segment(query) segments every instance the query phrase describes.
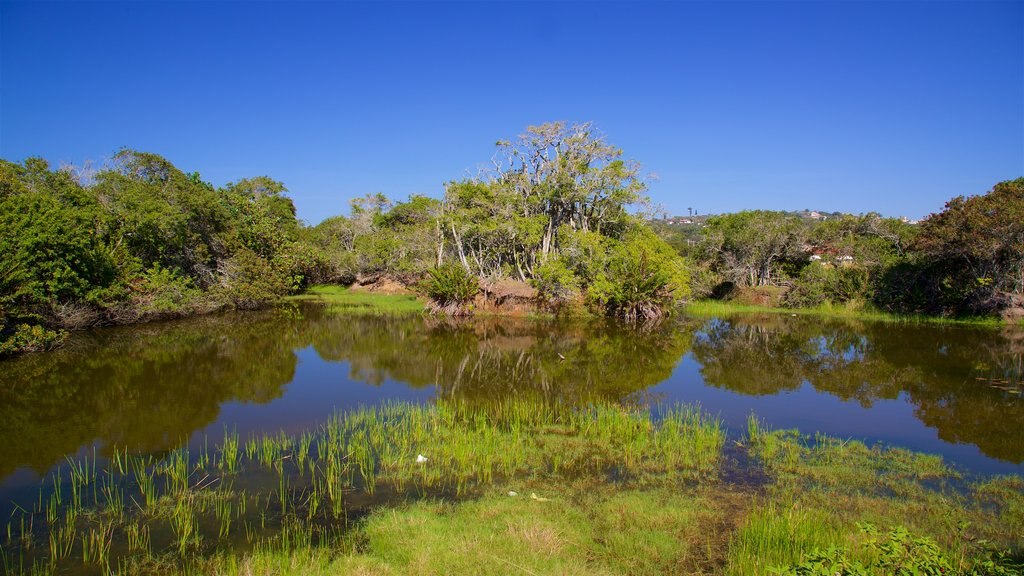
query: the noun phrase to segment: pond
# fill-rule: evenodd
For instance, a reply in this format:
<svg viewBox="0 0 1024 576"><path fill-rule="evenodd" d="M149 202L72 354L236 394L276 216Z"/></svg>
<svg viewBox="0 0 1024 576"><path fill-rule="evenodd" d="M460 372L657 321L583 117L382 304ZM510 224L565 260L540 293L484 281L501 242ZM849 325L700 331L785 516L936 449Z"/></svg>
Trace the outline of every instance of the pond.
<svg viewBox="0 0 1024 576"><path fill-rule="evenodd" d="M418 316L340 315L311 302L258 312L236 313L76 334L62 350L0 361L0 508L6 510L12 501L35 498L48 471L76 455L109 455L114 446L158 456L182 444L218 443L227 430L242 437L281 430L292 434L314 429L337 411L396 400L424 403L443 397L485 403L512 396L581 404L599 400L656 406L675 402L698 403L738 437L745 430L748 414L754 413L770 426L879 442L940 454L959 469L981 473L1024 473L1024 399L1021 394L1024 330L835 320L817 317L778 315L740 315L721 318L677 318L652 327L630 329L604 321L483 318L458 322Z"/></svg>

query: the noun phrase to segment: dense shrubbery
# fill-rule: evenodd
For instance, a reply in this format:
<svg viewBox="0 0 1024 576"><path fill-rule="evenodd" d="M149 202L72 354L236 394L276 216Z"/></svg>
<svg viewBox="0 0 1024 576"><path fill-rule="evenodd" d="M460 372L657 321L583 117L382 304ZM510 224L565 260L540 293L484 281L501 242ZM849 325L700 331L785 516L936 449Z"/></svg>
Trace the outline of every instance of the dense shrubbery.
<svg viewBox="0 0 1024 576"><path fill-rule="evenodd" d="M313 227L301 226L283 185L266 177L249 178L217 188L154 154L123 150L103 170L85 176L70 169L52 170L43 159L29 159L21 164L0 161L0 336L4 353L53 346L59 329L193 314L224 308L252 308L314 282L368 282L383 276L423 287L438 310L465 314L482 278L511 278L534 284L543 300L557 309L569 302L588 302L615 315L632 319L660 316L689 291L686 262L625 208L645 200L639 168L588 126L557 123L533 127L513 142L499 142L501 160L494 173L446 185L443 200L417 195L397 204L378 193L353 200L350 215L330 218Z"/></svg>
<svg viewBox="0 0 1024 576"><path fill-rule="evenodd" d="M62 329L192 314L230 307L250 308L302 286L311 261L296 244L300 226L282 184L264 177L246 179L219 189L201 180L198 174L186 174L158 155L125 150L116 155L111 164L91 177L79 177L71 170L52 170L45 161L33 158L19 164L0 160L0 314L0 350L5 353L51 347L57 343Z"/></svg>
<svg viewBox="0 0 1024 576"><path fill-rule="evenodd" d="M895 312L977 314L1024 306L1024 179L1000 183L987 195L952 200L943 212L917 226L872 214L811 221L783 212L751 211L706 218L699 241L674 236L662 226L660 236L626 208L646 202L640 169L586 125L555 123L531 127L515 141L500 141L494 172L445 185L443 200L419 196L395 203L378 193L353 200L350 215L329 218L314 227L302 226L282 184L266 177L245 179L217 188L154 154L123 150L108 166L92 175L51 169L43 159L30 158L22 163L0 162L0 353L51 347L60 341L61 330L198 313L225 308L252 308L312 283L368 282L383 276L423 287L437 310L466 313L481 279L509 278L532 284L542 301L556 311L572 303L630 320L660 317L693 292L699 297L755 290L783 293L787 306L868 305Z"/></svg>
<svg viewBox="0 0 1024 576"><path fill-rule="evenodd" d="M606 268L593 283L590 294L591 299L607 310L609 314L632 321L659 317L671 309L673 305L689 295L689 273L684 261L666 244L645 228L638 228L631 232L620 242L614 243L608 255Z"/></svg>
<svg viewBox="0 0 1024 576"><path fill-rule="evenodd" d="M873 214L861 216L837 215L819 221L784 212L750 211L711 217L704 220L699 241L680 242L681 233L662 226L658 230L680 251L694 260L694 286L699 297L718 297L773 286L785 291L784 303L789 306L843 305L854 307L868 306L890 312L941 315L986 315L1024 306L1024 178L997 184L990 193L968 198L959 197L950 201L943 212L931 216L918 225Z"/></svg>

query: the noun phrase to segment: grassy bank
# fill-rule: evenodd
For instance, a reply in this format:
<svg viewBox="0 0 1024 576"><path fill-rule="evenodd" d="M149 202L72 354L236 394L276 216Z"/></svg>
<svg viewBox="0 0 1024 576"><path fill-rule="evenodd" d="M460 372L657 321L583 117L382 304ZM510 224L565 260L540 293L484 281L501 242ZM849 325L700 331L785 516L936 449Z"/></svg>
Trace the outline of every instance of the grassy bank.
<svg viewBox="0 0 1024 576"><path fill-rule="evenodd" d="M342 313L357 314L413 314L425 312L425 307L422 301L413 295L399 295L383 294L364 291L354 291L346 287L334 285L319 285L310 288L302 294L286 297L285 301L312 301L324 303L333 311Z"/></svg>
<svg viewBox="0 0 1024 576"><path fill-rule="evenodd" d="M299 436L274 435L245 439L229 434L221 446L172 452L161 459L118 452L103 466L93 457L69 462L68 471L49 480L35 503L25 503L12 514L4 536L0 564L7 573L61 573L370 574L732 574L892 574L912 566L924 574L1012 574L1024 533L1024 481L1018 477L966 480L936 457L783 431L767 431L752 419L746 439L729 442L719 421L687 406L664 407L657 421L644 410L605 404L579 409L522 400L484 406L442 402L430 407L396 404L337 415L318 429ZM826 572L800 571L800 564L818 563Z"/></svg>
<svg viewBox="0 0 1024 576"><path fill-rule="evenodd" d="M686 314L697 316L713 316L726 317L730 315L757 313L765 313L807 316L815 316L906 323L925 323L955 325L989 326L996 327L1006 324L1000 318L990 317L951 318L919 315L900 315L877 311L841 306L822 305L810 308L785 308L740 304L714 300L702 300L686 304L682 309Z"/></svg>

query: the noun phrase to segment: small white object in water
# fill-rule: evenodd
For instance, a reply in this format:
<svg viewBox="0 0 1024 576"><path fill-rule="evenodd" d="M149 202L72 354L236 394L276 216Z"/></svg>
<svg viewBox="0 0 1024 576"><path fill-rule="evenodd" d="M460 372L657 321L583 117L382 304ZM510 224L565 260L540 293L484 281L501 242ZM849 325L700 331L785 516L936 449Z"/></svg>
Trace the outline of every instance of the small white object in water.
<svg viewBox="0 0 1024 576"><path fill-rule="evenodd" d="M424 463L429 459L421 454L418 454L416 458L416 462L419 463Z"/></svg>
<svg viewBox="0 0 1024 576"><path fill-rule="evenodd" d="M509 491L507 496L514 497L518 496L518 493L514 491Z"/></svg>

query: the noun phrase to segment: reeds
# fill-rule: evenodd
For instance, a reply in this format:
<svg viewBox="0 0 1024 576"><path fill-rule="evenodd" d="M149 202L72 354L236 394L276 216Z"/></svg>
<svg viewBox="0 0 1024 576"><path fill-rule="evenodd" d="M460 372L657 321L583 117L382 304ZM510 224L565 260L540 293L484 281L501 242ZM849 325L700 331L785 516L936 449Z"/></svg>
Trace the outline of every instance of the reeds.
<svg viewBox="0 0 1024 576"><path fill-rule="evenodd" d="M341 537L349 521L350 492L363 492L362 502L386 485L388 495L466 494L497 481L539 474L549 475L595 473L604 481L609 475L625 480L640 480L651 475L697 477L714 473L725 434L719 422L688 406L661 408L657 420L644 411L605 404L576 408L547 403L510 400L487 405L447 402L429 406L393 402L334 415L318 429L292 437L282 433L250 438L243 444L236 433L225 430L223 441L211 451L205 443L196 451L181 446L159 459L116 449L103 469L95 453L67 461L66 472L57 473L41 489L35 511L24 510L9 523L5 562L30 567L37 559L50 567L84 565L110 568L175 558L181 567L242 537L252 546L307 546ZM233 489L236 478L247 478L245 492ZM34 547L38 535L48 546Z"/></svg>

